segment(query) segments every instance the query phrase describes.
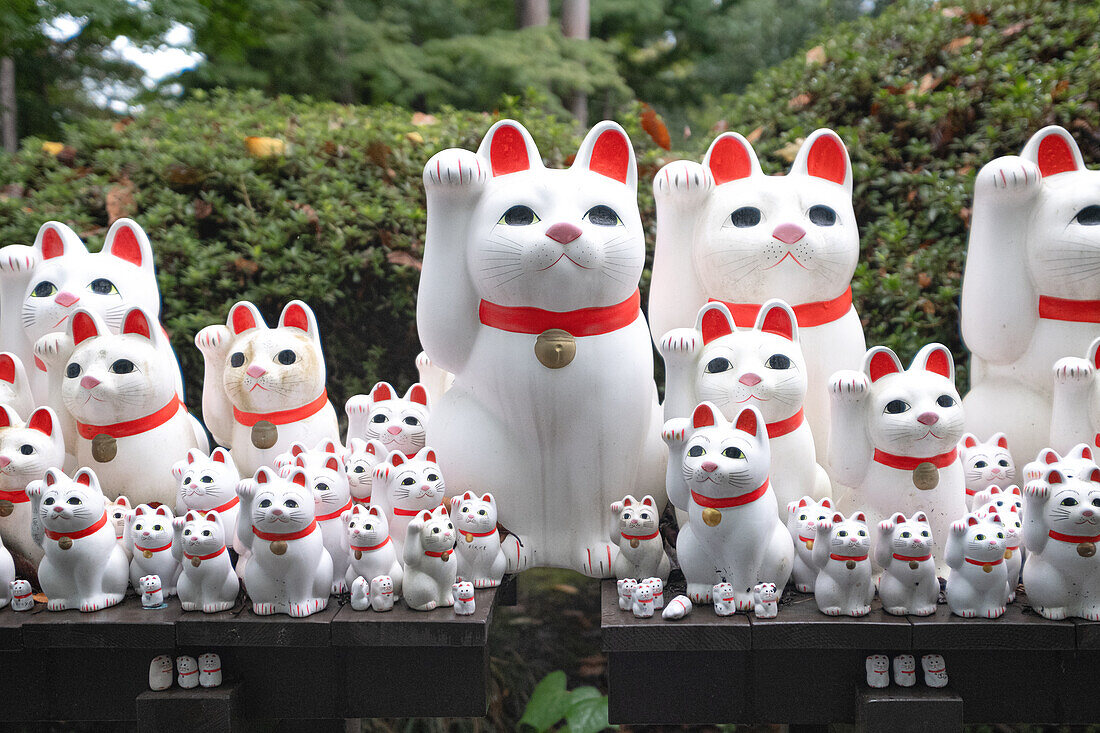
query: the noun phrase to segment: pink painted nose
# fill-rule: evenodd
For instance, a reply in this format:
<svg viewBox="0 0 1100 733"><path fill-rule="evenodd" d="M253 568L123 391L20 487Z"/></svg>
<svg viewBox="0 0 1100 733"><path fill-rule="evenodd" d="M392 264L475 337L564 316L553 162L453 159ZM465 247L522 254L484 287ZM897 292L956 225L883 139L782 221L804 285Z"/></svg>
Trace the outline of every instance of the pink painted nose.
<svg viewBox="0 0 1100 733"><path fill-rule="evenodd" d="M266 369L254 364L249 366L245 373L252 378L258 378L262 376L266 373Z"/></svg>
<svg viewBox="0 0 1100 733"><path fill-rule="evenodd" d="M549 227L545 233L546 236L563 245L573 241L582 235L582 230L578 227L572 224L564 222L560 222Z"/></svg>
<svg viewBox="0 0 1100 733"><path fill-rule="evenodd" d="M63 511L63 507L58 505L54 505L54 511L55 513L59 513Z"/></svg>
<svg viewBox="0 0 1100 733"><path fill-rule="evenodd" d="M711 461L706 461L701 464L701 468L706 472L713 472L717 468L717 464Z"/></svg>
<svg viewBox="0 0 1100 733"><path fill-rule="evenodd" d="M929 411L921 414L917 417L918 422L924 425L929 426L936 424L938 422L939 418L938 414Z"/></svg>
<svg viewBox="0 0 1100 733"><path fill-rule="evenodd" d="M61 291L55 298L55 303L67 308L71 306L79 301L80 298L67 291Z"/></svg>
<svg viewBox="0 0 1100 733"><path fill-rule="evenodd" d="M1090 510L1083 510L1082 515L1086 517L1090 517L1093 516L1093 512Z"/></svg>
<svg viewBox="0 0 1100 733"><path fill-rule="evenodd" d="M95 387L101 383L99 380L91 376L84 376L80 382L80 386L86 389L91 389Z"/></svg>
<svg viewBox="0 0 1100 733"><path fill-rule="evenodd" d="M804 237L806 232L803 228L795 224L789 223L782 223L773 230L773 237L786 244L791 244L795 243Z"/></svg>
<svg viewBox="0 0 1100 733"><path fill-rule="evenodd" d="M281 516L283 513L282 509L276 508L272 510L272 514L275 516Z"/></svg>
<svg viewBox="0 0 1100 733"><path fill-rule="evenodd" d="M761 377L752 372L742 375L739 379L740 383L747 386L754 386L758 384L762 381Z"/></svg>
<svg viewBox="0 0 1100 733"><path fill-rule="evenodd" d="M11 463L11 459L6 456L0 456L0 468L5 467Z"/></svg>
<svg viewBox="0 0 1100 733"><path fill-rule="evenodd" d="M401 433L401 428L397 426L392 426L387 428L387 432L393 435L397 435Z"/></svg>

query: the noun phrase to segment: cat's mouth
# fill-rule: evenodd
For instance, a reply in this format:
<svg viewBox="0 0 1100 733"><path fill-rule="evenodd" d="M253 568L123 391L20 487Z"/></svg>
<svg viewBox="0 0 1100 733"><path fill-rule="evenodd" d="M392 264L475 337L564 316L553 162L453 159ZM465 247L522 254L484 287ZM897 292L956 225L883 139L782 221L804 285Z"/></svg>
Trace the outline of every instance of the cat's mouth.
<svg viewBox="0 0 1100 733"><path fill-rule="evenodd" d="M735 404L742 404L749 401L751 399L755 399L760 402L769 401L768 398L763 398L758 396L754 394L750 394L749 396L742 400L735 400Z"/></svg>
<svg viewBox="0 0 1100 733"><path fill-rule="evenodd" d="M257 388L258 388L264 391L270 391L261 385L259 381L257 381L247 390L251 393Z"/></svg>
<svg viewBox="0 0 1100 733"><path fill-rule="evenodd" d="M923 440L926 438L930 437L934 438L938 440L942 439L941 436L936 435L932 430L928 430L925 435L916 440Z"/></svg>
<svg viewBox="0 0 1100 733"><path fill-rule="evenodd" d="M789 258L796 264L803 269L808 270L808 268L789 250L780 260L772 265L762 268L764 270L769 270L777 267Z"/></svg>
<svg viewBox="0 0 1100 733"><path fill-rule="evenodd" d="M547 266L542 268L539 268L538 271L545 271L557 265L563 258L568 260L581 269L589 270L593 268L582 265L571 258L563 252L554 262Z"/></svg>

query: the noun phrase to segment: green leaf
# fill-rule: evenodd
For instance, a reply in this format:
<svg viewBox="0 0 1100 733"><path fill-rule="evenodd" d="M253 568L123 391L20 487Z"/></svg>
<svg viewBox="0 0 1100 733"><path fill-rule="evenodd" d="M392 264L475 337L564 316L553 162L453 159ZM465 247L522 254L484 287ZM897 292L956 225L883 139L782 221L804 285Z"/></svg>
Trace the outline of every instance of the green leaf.
<svg viewBox="0 0 1100 733"><path fill-rule="evenodd" d="M572 733L597 733L609 727L608 718L608 698L604 696L594 687L579 687L570 694L570 703L566 713L566 730Z"/></svg>
<svg viewBox="0 0 1100 733"><path fill-rule="evenodd" d="M520 725L527 725L540 732L548 730L564 717L570 702L570 694L566 690L566 676L563 671L557 670L544 677L536 686L520 720Z"/></svg>

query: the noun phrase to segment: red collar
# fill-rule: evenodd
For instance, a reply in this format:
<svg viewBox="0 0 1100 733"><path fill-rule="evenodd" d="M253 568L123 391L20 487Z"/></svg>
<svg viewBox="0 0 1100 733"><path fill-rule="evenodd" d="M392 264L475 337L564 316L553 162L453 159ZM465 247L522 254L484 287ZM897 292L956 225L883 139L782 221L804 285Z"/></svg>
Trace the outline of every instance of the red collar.
<svg viewBox="0 0 1100 733"><path fill-rule="evenodd" d="M799 541L804 542L802 543L813 541L815 541L815 538L807 538L800 535L798 535L798 537Z"/></svg>
<svg viewBox="0 0 1100 733"><path fill-rule="evenodd" d="M486 532L471 532L467 530L458 530L463 535L470 535L474 537L486 537L492 535L498 531L496 527L493 527L492 529Z"/></svg>
<svg viewBox="0 0 1100 733"><path fill-rule="evenodd" d="M443 551L425 551L424 554L426 556L446 559L454 552L454 548Z"/></svg>
<svg viewBox="0 0 1100 733"><path fill-rule="evenodd" d="M419 510L412 510L394 507L392 511L397 516L404 516L409 517L416 516L423 511L432 511L437 507L434 507L430 510L423 509ZM445 506L442 503L438 506Z"/></svg>
<svg viewBox="0 0 1100 733"><path fill-rule="evenodd" d="M26 598L31 597L32 593L28 592L27 594L23 595L15 595L14 597L15 599L19 599L21 600Z"/></svg>
<svg viewBox="0 0 1100 733"><path fill-rule="evenodd" d="M186 412L186 407L177 394L173 394L169 402L163 407L151 414L141 418L109 425L96 425L77 422L77 428L80 436L86 439L92 439L101 434L105 434L115 438L127 437L147 432L164 424L176 415L181 406Z"/></svg>
<svg viewBox="0 0 1100 733"><path fill-rule="evenodd" d="M923 556L906 556L895 553L891 556L895 559L903 561L915 561L920 562L928 560L931 558L931 554Z"/></svg>
<svg viewBox="0 0 1100 733"><path fill-rule="evenodd" d="M148 548L140 547L135 541L134 546L135 550L142 552L150 552L154 553L159 552L171 549L172 543L170 542L162 547L154 548Z"/></svg>
<svg viewBox="0 0 1100 733"><path fill-rule="evenodd" d="M843 561L850 561L860 562L866 560L868 557L868 555L856 556L848 556L838 555L834 553L830 553L830 558L834 560Z"/></svg>
<svg viewBox="0 0 1100 733"><path fill-rule="evenodd" d="M1060 533L1050 529L1048 536L1053 539L1064 542L1077 544L1078 543L1092 542L1093 543L1100 542L1100 535L1090 536L1079 536Z"/></svg>
<svg viewBox="0 0 1100 733"><path fill-rule="evenodd" d="M88 527L84 529L73 532L58 532L48 529L44 530L47 537L54 540L59 540L65 537L73 540L85 537L94 533L106 525L108 517L105 511L103 516L97 521Z"/></svg>
<svg viewBox="0 0 1100 733"><path fill-rule="evenodd" d="M1040 318L1051 320L1100 324L1100 300L1072 300L1043 295L1040 295L1038 309Z"/></svg>
<svg viewBox="0 0 1100 733"><path fill-rule="evenodd" d="M21 503L28 502L29 498L25 491L26 490L16 490L12 491L0 491L0 500L5 500L14 503Z"/></svg>
<svg viewBox="0 0 1100 733"><path fill-rule="evenodd" d="M696 504L708 508L720 509L729 508L740 506L750 503L758 499L765 494L769 486L769 479L765 479L764 483L756 489L740 496L727 499L716 499L699 494L693 490L691 492L692 497Z"/></svg>
<svg viewBox="0 0 1100 733"><path fill-rule="evenodd" d="M988 566L991 567L996 566L1002 563L1004 558L1003 556L995 561L986 562L974 560L970 558L964 558L967 563L978 566L984 567Z"/></svg>
<svg viewBox="0 0 1100 733"><path fill-rule="evenodd" d="M800 408L798 412L790 417L773 423L766 423L766 428L769 439L773 439L784 436L792 432L802 425L804 418L804 410Z"/></svg>
<svg viewBox="0 0 1100 733"><path fill-rule="evenodd" d="M512 333L540 334L550 329L561 329L576 337L599 335L618 330L632 324L640 316L640 292L636 290L630 297L615 306L593 307L561 312L529 307L501 306L485 300L480 300L479 317L482 324Z"/></svg>
<svg viewBox="0 0 1100 733"><path fill-rule="evenodd" d="M969 488L965 488L965 492L967 496L975 496L978 492Z"/></svg>
<svg viewBox="0 0 1100 733"><path fill-rule="evenodd" d="M462 596L457 597L457 600L465 602L473 601L474 600L474 596L472 595L468 597L460 597Z"/></svg>
<svg viewBox="0 0 1100 733"><path fill-rule="evenodd" d="M305 405L295 408L267 413L254 413L242 411L234 406L233 412L236 422L246 427L251 427L262 420L267 421L275 425L282 425L299 421L309 417L320 411L328 401L327 390L323 390L319 396Z"/></svg>
<svg viewBox="0 0 1100 733"><path fill-rule="evenodd" d="M943 468L953 463L957 457L957 448L953 448L949 452L929 457L914 457L894 455L878 449L874 450L874 461L889 467L905 470L914 470L920 465L927 462L931 463L937 468Z"/></svg>
<svg viewBox="0 0 1100 733"><path fill-rule="evenodd" d="M852 307L852 293L850 285L844 293L834 299L800 304L792 306L799 327L810 327L824 325L837 320L846 314ZM709 302L721 302L726 305L734 319L735 324L741 328L753 328L762 304L744 304L721 301L711 298Z"/></svg>
<svg viewBox="0 0 1100 733"><path fill-rule="evenodd" d="M212 509L205 511L214 511L220 514L230 509L239 504L239 496L234 496L233 498L221 505Z"/></svg>
<svg viewBox="0 0 1100 733"><path fill-rule="evenodd" d="M326 514L317 516L315 521L325 521L337 518L345 511L351 510L353 503L349 497L348 503L342 507L333 512Z"/></svg>
<svg viewBox="0 0 1100 733"><path fill-rule="evenodd" d="M279 533L262 532L253 526L253 534L261 539L271 541L277 541L281 540L286 541L302 538L312 533L318 526L315 518L307 527L299 531L285 534Z"/></svg>
<svg viewBox="0 0 1100 733"><path fill-rule="evenodd" d="M656 538L659 534L659 530L647 535L643 536L637 535L629 535L624 533L620 533L622 538L628 540L648 540Z"/></svg>
<svg viewBox="0 0 1100 733"><path fill-rule="evenodd" d="M371 497L369 495L366 497L361 499L353 496L352 500L355 504L364 505L369 505Z"/></svg>
<svg viewBox="0 0 1100 733"><path fill-rule="evenodd" d="M224 546L215 552L209 554L198 556L190 555L184 552L184 557L190 560L194 560L196 559L202 561L214 558L226 552L227 548Z"/></svg>
<svg viewBox="0 0 1100 733"><path fill-rule="evenodd" d="M391 537L387 536L382 542L372 546L360 546L350 545L351 549L356 551L367 552L373 551L379 549L387 544L391 541Z"/></svg>

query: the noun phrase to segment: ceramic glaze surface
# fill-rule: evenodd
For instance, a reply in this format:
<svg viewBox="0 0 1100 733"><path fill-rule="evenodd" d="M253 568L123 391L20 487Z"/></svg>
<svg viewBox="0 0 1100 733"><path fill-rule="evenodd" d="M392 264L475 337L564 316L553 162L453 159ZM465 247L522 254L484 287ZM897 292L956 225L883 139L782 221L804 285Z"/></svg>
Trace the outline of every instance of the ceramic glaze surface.
<svg viewBox="0 0 1100 733"><path fill-rule="evenodd" d="M373 504L386 512L389 522L390 535L393 539L399 557L403 557L403 550L408 524L423 510L432 510L444 503L446 486L434 449L426 447L413 456L408 456L398 451L389 454L384 462L378 464L374 471L374 483L378 487L372 494Z"/></svg>
<svg viewBox="0 0 1100 733"><path fill-rule="evenodd" d="M346 402L345 411L348 416L348 440L355 438L382 443L387 452L399 450L408 455L414 454L424 447L426 430L430 410L427 390L420 384L412 385L403 398L399 398L394 388L386 382L380 382L373 387L369 395L355 395Z"/></svg>
<svg viewBox="0 0 1100 733"><path fill-rule="evenodd" d="M825 497L820 503L808 496L804 496L797 501L791 502L787 507L787 528L794 542L795 555L792 573L797 591L804 593L812 593L817 572L812 560L812 552L816 537L819 523L833 515L834 509L831 499Z"/></svg>
<svg viewBox="0 0 1100 733"><path fill-rule="evenodd" d="M946 591L947 602L953 613L964 618L998 618L1004 613L1008 598L1008 577L1004 557L1007 542L1003 523L997 514L979 516L970 514L950 526L945 555L950 572L947 578Z"/></svg>
<svg viewBox="0 0 1100 733"><path fill-rule="evenodd" d="M454 601L453 609L456 615L471 615L475 612L476 606L473 583L468 582L458 582L452 585L452 594Z"/></svg>
<svg viewBox="0 0 1100 733"><path fill-rule="evenodd" d="M457 532L456 554L458 562L458 577L473 584L475 588L498 587L508 565L503 551L497 526L498 516L496 500L491 494L484 494L479 497L470 492L465 492L462 496L451 498L451 516Z"/></svg>
<svg viewBox="0 0 1100 733"><path fill-rule="evenodd" d="M167 655L160 655L151 659L149 670L149 688L155 691L162 691L168 689L172 686L174 668L172 658Z"/></svg>
<svg viewBox="0 0 1100 733"><path fill-rule="evenodd" d="M441 606L453 606L452 586L456 583L457 564L453 556L456 537L455 530L445 507L439 506L431 511L422 511L409 523L403 557L405 574L403 584L403 593L406 604L413 610L428 611Z"/></svg>
<svg viewBox="0 0 1100 733"><path fill-rule="evenodd" d="M23 612L33 610L35 604L30 583L26 580L19 579L9 581L9 587L11 610L18 612ZM14 575L14 565L10 572Z"/></svg>
<svg viewBox="0 0 1100 733"><path fill-rule="evenodd" d="M217 687L221 685L223 679L220 656L214 653L205 653L198 656L199 674L199 681L202 687L206 688Z"/></svg>
<svg viewBox="0 0 1100 733"><path fill-rule="evenodd" d="M619 551L613 565L616 578L636 578L657 577L664 581L668 579L670 564L659 529L660 514L652 496L646 495L640 500L628 495L620 501L613 502L610 506L610 535L612 543L618 547Z"/></svg>
<svg viewBox="0 0 1100 733"><path fill-rule="evenodd" d="M869 558L871 543L865 512L858 511L847 519L839 512L818 523L818 535L815 541L812 558L818 572L814 587L815 599L820 610L827 615L835 616L844 615L856 617L868 614L875 591L872 575L872 565Z"/></svg>
<svg viewBox="0 0 1100 733"><path fill-rule="evenodd" d="M164 505L154 508L146 504L138 505L126 518L126 536L133 552L130 567L130 582L135 591L140 592L141 586L140 580L143 576L154 575L160 576L165 597L176 596L176 584L181 568L178 560L173 554L172 512Z"/></svg>
<svg viewBox="0 0 1100 733"><path fill-rule="evenodd" d="M1100 360L1100 338L1096 338L1089 346L1083 358L1076 356L1065 356L1054 363L1053 371L1054 375L1049 443L1052 448L1059 451L1069 451L1073 445L1083 442L1093 444L1100 429L1100 382L1095 376Z"/></svg>
<svg viewBox="0 0 1100 733"><path fill-rule="evenodd" d="M866 680L869 687L879 689L888 687L890 683L890 665L889 658L883 654L875 654L866 657Z"/></svg>
<svg viewBox="0 0 1100 733"><path fill-rule="evenodd" d="M916 666L915 657L910 654L902 654L895 657L893 661L893 667L894 683L902 687L911 687L916 685Z"/></svg>
<svg viewBox="0 0 1100 733"><path fill-rule="evenodd" d="M665 620L676 620L684 618L692 612L693 605L688 597L684 595L678 595L670 601L662 612L662 618Z"/></svg>
<svg viewBox="0 0 1100 733"><path fill-rule="evenodd" d="M934 542L931 529L924 512L919 512L909 520L900 512L879 523L874 553L877 564L884 569L877 587L885 612L894 615L913 615L922 616L934 614L939 595L939 585L932 553Z"/></svg>
<svg viewBox="0 0 1100 733"><path fill-rule="evenodd" d="M24 490L33 481L43 479L48 468L62 468L65 458L65 444L60 421L52 408L44 407L32 411L25 424L15 408L6 404L0 404L0 530L5 546L37 564L42 556L42 550L34 540L32 532L32 521L38 521L32 515L30 501Z"/></svg>
<svg viewBox="0 0 1100 733"><path fill-rule="evenodd" d="M183 610L213 613L231 609L235 604L240 586L240 582L231 562L226 546L229 530L220 514L214 510L203 512L192 510L182 517L177 517L172 520L174 538L172 551L175 558L183 567L177 583L177 590Z"/></svg>
<svg viewBox="0 0 1100 733"><path fill-rule="evenodd" d="M389 533L389 524L385 513L378 506L357 504L341 516L346 528L348 552L348 564L345 579L349 589L359 576L365 580L364 595L365 605L369 605L370 581L380 576L390 577L390 589L394 600L400 600L403 572L398 553Z"/></svg>
<svg viewBox="0 0 1100 733"><path fill-rule="evenodd" d="M753 590L754 608L754 616L758 618L775 618L778 613L778 593L775 585L771 583L762 583L755 585Z"/></svg>
<svg viewBox="0 0 1100 733"><path fill-rule="evenodd" d="M227 541L241 555L245 550L236 539L238 518L240 514L239 500L235 490L241 477L228 450L218 446L208 455L197 449L188 450L186 458L172 466L172 472L178 484L175 506L175 514L182 516L193 510L200 513L216 511L224 528Z"/></svg>
<svg viewBox="0 0 1100 733"><path fill-rule="evenodd" d="M1008 447L1007 437L1002 433L995 433L988 440L982 441L972 434L966 433L959 443L958 448L964 471L967 510L974 510L978 505L974 498L977 493L996 487L1003 489L1013 484L1016 477L1015 463Z"/></svg>
<svg viewBox="0 0 1100 733"><path fill-rule="evenodd" d="M354 502L361 504L369 504L372 500L374 468L387 457L388 452L379 441L366 441L356 438L348 439L345 460L345 470L349 483L350 494Z"/></svg>

